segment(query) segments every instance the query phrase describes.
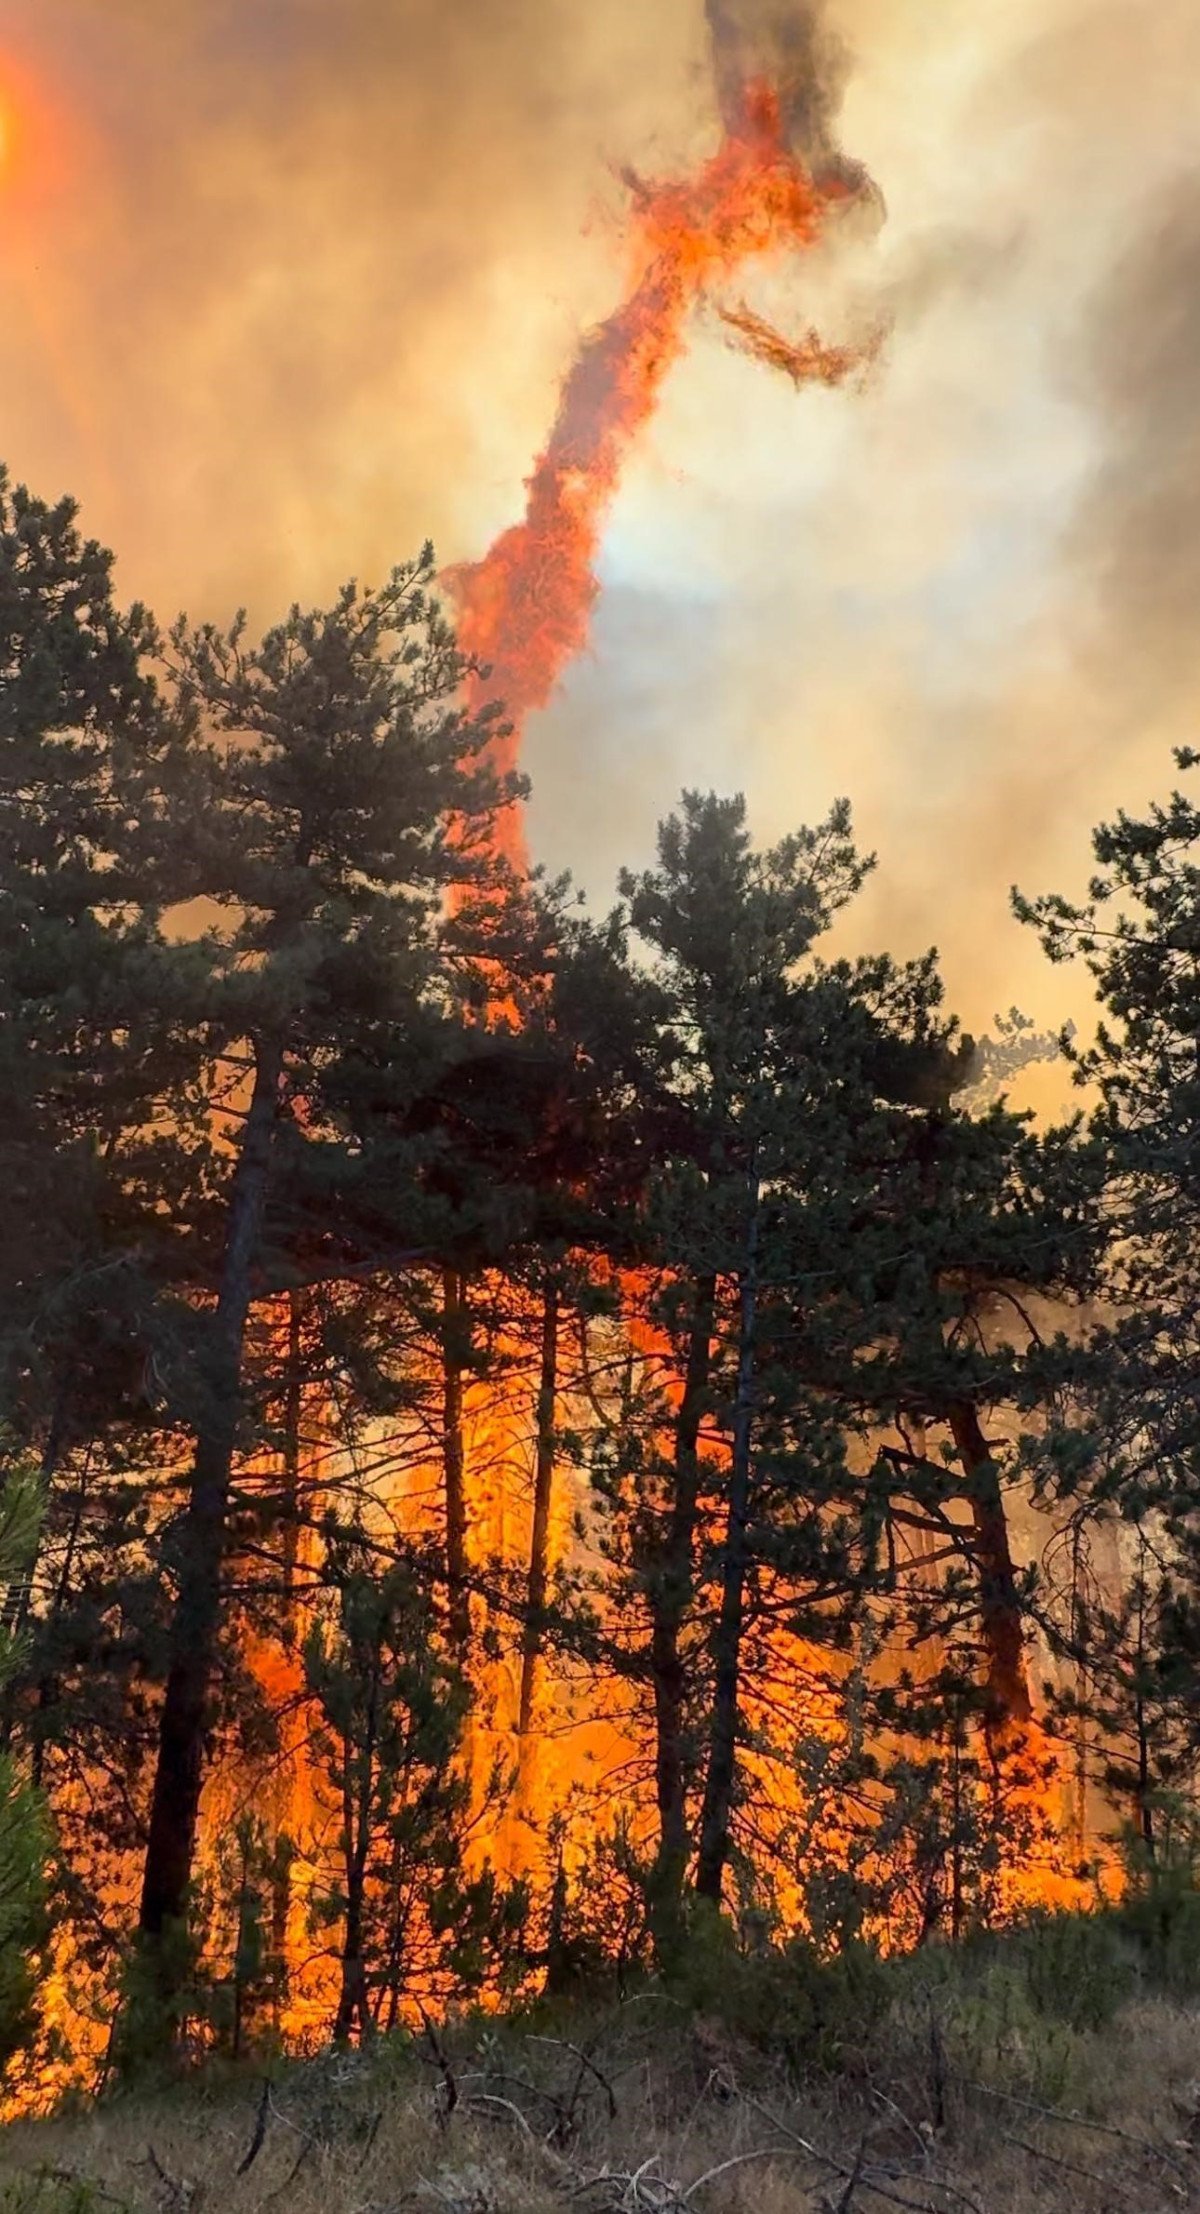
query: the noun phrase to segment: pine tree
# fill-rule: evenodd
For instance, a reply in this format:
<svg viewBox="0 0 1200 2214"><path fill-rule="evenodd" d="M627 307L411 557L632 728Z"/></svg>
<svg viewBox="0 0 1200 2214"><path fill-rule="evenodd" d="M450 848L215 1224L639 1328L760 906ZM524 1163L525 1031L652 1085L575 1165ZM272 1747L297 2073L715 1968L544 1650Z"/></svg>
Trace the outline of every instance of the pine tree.
<svg viewBox="0 0 1200 2214"><path fill-rule="evenodd" d="M1099 1756L1099 1779L1107 1796L1133 1830L1146 1865L1153 1868L1173 1801L1195 1803L1200 1770L1200 1589L1196 1546L1167 1565L1143 1534L1126 1588L1115 1593L1102 1591L1077 1611L1069 1650L1081 1669L1081 1689L1060 1694L1059 1708L1068 1720L1077 1717L1086 1725Z"/></svg>
<svg viewBox="0 0 1200 2214"><path fill-rule="evenodd" d="M9 1607L23 1634L0 1701L4 1745L59 1802L63 1873L58 1908L76 1917L82 1970L120 1938L102 1905L122 1856L135 1846L147 1723L145 1679L153 1663L158 1611L146 1554L161 1470L173 1450L163 1381L190 1332L187 1308L171 1296L189 1272L179 1222L189 1176L203 1149L201 1106L210 949L170 928L170 910L196 888L186 844L195 793L192 729L154 674L157 633L144 608L120 609L114 594L112 557L81 533L72 501L49 505L0 475L0 1086L5 1102L0 1151L0 1466L35 1458L45 1485L37 1559ZM179 1136L192 1123L191 1162Z"/></svg>
<svg viewBox="0 0 1200 2214"><path fill-rule="evenodd" d="M12 1752L0 1753L0 2066L8 2062L29 2037L36 2021L36 1951L45 1934L45 1866L51 1838L43 1797L22 1773ZM12 1677L19 1661L19 1647L12 1629L12 1597L27 1576L36 1544L42 1505L42 1486L32 1470L9 1466L0 1493L0 1587L5 1595L4 1617L0 1624L0 1692Z"/></svg>
<svg viewBox="0 0 1200 2214"><path fill-rule="evenodd" d="M1091 1295L1105 1243L1094 1158L1072 1127L1039 1135L1000 1102L978 1117L947 1103L914 1116L881 1194L880 1220L892 1247L877 1274L877 1352L861 1372L862 1410L896 1440L882 1445L875 1472L881 1511L891 1531L919 1533L944 1573L918 1610L917 1629L924 1642L942 1625L961 1655L973 1649L981 1722L995 1749L1018 1741L1034 1710L1024 1632L1034 1585L1015 1560L1006 1498L1039 1457L1038 1427L1052 1411L1061 1362L1059 1341L1072 1309ZM1007 1436L992 1432L996 1417L1006 1417Z"/></svg>
<svg viewBox="0 0 1200 2214"><path fill-rule="evenodd" d="M1139 818L1122 812L1092 835L1097 870L1084 901L1013 895L1018 916L1036 927L1052 961L1082 960L1094 983L1102 1011L1092 1043L1063 1042L1079 1085L1099 1100L1088 1121L1093 1173L1101 1178L1109 1241L1098 1289L1100 1321L1057 1362L1061 1418L1048 1435L1037 1473L1047 1495L1067 1511L1084 1549L1092 1527L1110 1520L1136 1530L1137 1565L1125 1589L1099 1588L1073 1607L1058 1642L1079 1673L1066 1702L1083 1735L1097 1738L1109 1788L1132 1812L1146 1852L1154 1858L1156 1803L1165 1791L1192 1789L1197 1755L1191 1708L1195 1683L1200 1431L1200 809L1178 789ZM1185 774L1200 766L1200 755L1182 749L1175 760Z"/></svg>
<svg viewBox="0 0 1200 2214"><path fill-rule="evenodd" d="M293 612L256 647L247 646L241 620L228 633L177 625L171 647L179 707L212 734L205 760L207 795L192 828L199 886L221 915L219 971L208 1007L211 1044L224 1063L227 1144L210 1202L213 1300L200 1333L192 1463L185 1508L171 1537L175 1597L140 1909L142 1935L152 1943L186 1913L219 1632L234 1455L244 1432L244 1368L248 1321L256 1298L304 1279L342 1274L356 1262L326 1214L316 1229L272 1217L273 1196L303 1181L307 1162L328 1198L344 1148L306 1113L323 1066L373 1026L428 1028L443 984L437 935L444 889L479 872L486 823L502 795L482 759L490 728L455 704L465 668L429 594L433 560L428 550L374 593L348 586L328 613Z"/></svg>
<svg viewBox="0 0 1200 2214"><path fill-rule="evenodd" d="M654 1392L616 1447L604 1482L625 1569L650 1616L646 1664L656 1713L656 1782L660 1840L655 1909L668 1946L690 1851L689 1782L700 1790L695 1890L714 1903L721 1899L733 1843L751 1632L765 1655L773 1625L795 1638L864 1591L872 1578L872 1534L857 1506L846 1446L859 1412L846 1387L876 1318L862 1296L863 1234L896 1139L888 1100L954 1055L929 966L820 964L811 949L869 869L852 845L846 807L764 855L752 852L741 802L685 795L682 811L661 829L659 870L623 882L632 927L648 948L666 1011L660 1042L674 1122L672 1153L659 1164L642 1234L652 1270L650 1321L666 1340L667 1395ZM697 1619L710 1609L701 1701L697 1703Z"/></svg>
<svg viewBox="0 0 1200 2214"><path fill-rule="evenodd" d="M194 996L207 968L206 951L165 936L162 912L190 889L179 833L190 812L190 732L167 704L149 666L158 639L143 608L122 612L113 599L111 555L80 535L72 502L48 506L0 475L0 1085L6 1104L0 1143L2 1302L0 1309L0 1411L10 1437L30 1444L49 1478L71 1451L112 1424L144 1417L148 1312L154 1304L177 1162L158 1134L160 1104L195 1083L203 1059Z"/></svg>
<svg viewBox="0 0 1200 2214"><path fill-rule="evenodd" d="M1187 1518L1195 1500L1200 1433L1200 1031L1200 808L1178 791L1139 819L1122 813L1093 833L1097 870L1083 904L1052 895L1032 901L1014 893L1017 914L1037 928L1052 961L1082 960L1095 983L1103 1014L1093 1044L1065 1043L1078 1083L1100 1095L1090 1132L1104 1171L1112 1236L1103 1288L1116 1320L1093 1338L1089 1357L1064 1377L1064 1390L1076 1384L1093 1426L1098 1455L1088 1463L1064 1441L1063 1489L1085 1479L1093 1497L1113 1499L1133 1519L1154 1505ZM1200 765L1200 755L1184 750L1175 757L1183 772Z"/></svg>
<svg viewBox="0 0 1200 2214"><path fill-rule="evenodd" d="M412 1242L415 1223L441 1265L400 1269L380 1279L391 1325L378 1336L381 1365L373 1384L359 1371L369 1405L406 1404L441 1472L441 1543L455 1649L465 1665L487 1622L485 1642L516 1636L520 1649L513 1684L518 1769L531 1740L534 1692L549 1637L566 1629L553 1587L550 1533L558 1475L558 1420L566 1406L583 1316L612 1305L601 1278L619 1256L622 1208L647 1175L639 1056L646 1050L648 989L629 969L615 922L595 925L580 913L565 879L548 887L536 882L460 905L446 935L462 1022L427 1040L417 1082L403 1041L376 1034L371 1065L345 1058L323 1080L325 1097L355 1134L362 1205L381 1256ZM528 1561L490 1558L483 1528L471 1528L472 1472L467 1466L465 1407L490 1397L508 1425L530 1409Z"/></svg>
<svg viewBox="0 0 1200 2214"><path fill-rule="evenodd" d="M519 1920L519 1902L502 1898L487 1870L471 1881L462 1868L468 1834L469 1786L458 1757L470 1698L465 1681L450 1656L419 1556L382 1568L371 1547L352 1537L337 1544L330 1558L331 1620L314 1624L304 1651L306 1684L317 1714L312 1749L328 1777L332 1804L331 1838L318 1858L317 1919L338 1932L341 1986L332 2030L336 2042L367 2041L377 2029L394 2026L414 1985L423 2001L449 1998L484 1970L487 1954Z"/></svg>

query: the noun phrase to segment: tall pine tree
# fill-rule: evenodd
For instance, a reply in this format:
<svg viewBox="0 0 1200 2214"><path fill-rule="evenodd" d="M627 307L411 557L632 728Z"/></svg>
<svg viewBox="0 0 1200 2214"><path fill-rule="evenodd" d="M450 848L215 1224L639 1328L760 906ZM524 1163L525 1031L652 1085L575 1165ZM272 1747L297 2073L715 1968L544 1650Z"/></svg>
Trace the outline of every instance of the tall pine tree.
<svg viewBox="0 0 1200 2214"><path fill-rule="evenodd" d="M254 1300L299 1278L292 1225L273 1225L270 1208L284 1162L325 1140L306 1115L322 1067L357 1029L421 1020L443 989L439 944L443 893L480 869L487 824L502 795L484 761L489 723L471 720L457 703L465 668L430 595L432 559L429 549L375 592L348 586L326 613L293 612L252 648L239 621L229 633L178 625L171 639L177 698L207 736L205 801L193 826L199 888L219 912L221 960L209 1007L211 1045L226 1069L225 1144L211 1210L213 1296L202 1322L191 1473L170 1550L175 1592L140 1911L141 1932L152 1943L187 1913L221 1607L234 1455L245 1434L244 1369L247 1327ZM326 1257L313 1268L337 1274Z"/></svg>

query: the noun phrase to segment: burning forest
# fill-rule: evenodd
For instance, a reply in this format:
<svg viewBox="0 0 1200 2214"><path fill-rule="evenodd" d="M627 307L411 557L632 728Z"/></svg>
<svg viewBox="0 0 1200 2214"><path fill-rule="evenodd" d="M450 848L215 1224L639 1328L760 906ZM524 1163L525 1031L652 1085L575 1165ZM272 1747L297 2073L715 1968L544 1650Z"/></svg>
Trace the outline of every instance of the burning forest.
<svg viewBox="0 0 1200 2214"><path fill-rule="evenodd" d="M687 786L593 900L531 857L527 737L595 643L606 538L624 481L701 329L819 445L836 395L843 439L888 375L899 290L848 282L827 332L806 290L879 237L888 193L838 141L849 54L827 11L793 0L711 0L704 17L709 139L689 169L623 169L613 305L577 339L519 513L476 558L414 559L272 623L153 622L75 510L0 477L0 1570L5 1592L0 1663L0 2033L9 2113L220 2057L254 2066L424 2029L450 2113L460 2094L439 2024L610 1995L683 1999L708 1978L839 1977L1115 1912L1191 1912L1200 1844L1196 982L1200 815L1185 789L1097 828L1086 895L1013 894L1015 920L1093 1010L1059 1037L1014 1013L978 1039L954 1015L937 953L871 935L891 857L868 852L840 796L762 837L746 798ZM1014 1105L1023 1073L1056 1064L1079 1089L1059 1120Z"/></svg>

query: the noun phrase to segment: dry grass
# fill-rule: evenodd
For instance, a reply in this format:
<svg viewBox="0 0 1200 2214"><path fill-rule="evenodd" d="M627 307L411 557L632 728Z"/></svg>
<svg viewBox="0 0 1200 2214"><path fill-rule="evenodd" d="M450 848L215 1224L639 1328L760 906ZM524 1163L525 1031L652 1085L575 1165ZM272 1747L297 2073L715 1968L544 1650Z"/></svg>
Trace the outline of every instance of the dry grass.
<svg viewBox="0 0 1200 2214"><path fill-rule="evenodd" d="M902 2020L880 2029L869 2052L799 2088L779 2064L650 1997L573 2026L569 2039L512 2027L457 2032L448 2048L395 2044L368 2056L332 2056L279 2070L272 2081L217 2075L164 2092L127 2095L47 2121L11 2124L0 2139L1 2214L348 2214L716 2214L871 2214L896 2205L925 2214L1143 2214L1200 2206L1200 2017L1160 1999L1129 2006L1105 2029L1074 2038L1071 2112L995 2073L989 2089L967 2082L952 2038L916 2036Z"/></svg>

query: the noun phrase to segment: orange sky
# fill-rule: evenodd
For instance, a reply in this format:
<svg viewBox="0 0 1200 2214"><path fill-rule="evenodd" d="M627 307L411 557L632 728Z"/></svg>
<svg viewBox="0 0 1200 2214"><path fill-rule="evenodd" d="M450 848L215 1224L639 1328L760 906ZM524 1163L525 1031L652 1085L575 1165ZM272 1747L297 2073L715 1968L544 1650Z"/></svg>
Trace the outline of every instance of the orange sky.
<svg viewBox="0 0 1200 2214"><path fill-rule="evenodd" d="M750 285L752 307L839 340L887 310L894 334L867 393L795 389L724 345L717 315L702 316L611 517L593 648L529 736L534 848L603 901L619 861L639 859L682 782L744 787L763 837L849 793L881 867L853 926L861 942L941 946L953 1001L975 1027L1015 999L1044 1022L1067 1012L1072 988L1007 917L1007 887L1080 884L1091 820L1169 782L1168 744L1193 738L1200 540L1200 18L1191 0L829 0L853 54L840 134L884 190L888 224ZM41 492L77 492L91 528L117 546L125 593L219 619L245 599L262 620L354 572L371 578L431 534L444 561L474 558L522 506L522 480L551 423L556 388L582 330L612 305L620 282L621 165L664 174L712 150L716 121L701 0L459 0L8 0L0 39L0 454Z"/></svg>

